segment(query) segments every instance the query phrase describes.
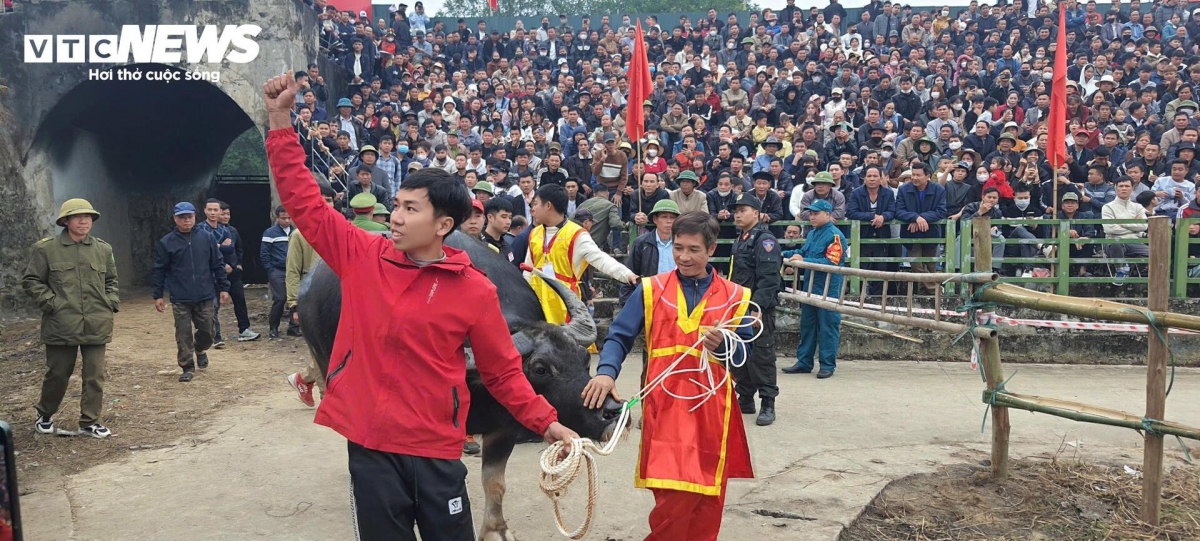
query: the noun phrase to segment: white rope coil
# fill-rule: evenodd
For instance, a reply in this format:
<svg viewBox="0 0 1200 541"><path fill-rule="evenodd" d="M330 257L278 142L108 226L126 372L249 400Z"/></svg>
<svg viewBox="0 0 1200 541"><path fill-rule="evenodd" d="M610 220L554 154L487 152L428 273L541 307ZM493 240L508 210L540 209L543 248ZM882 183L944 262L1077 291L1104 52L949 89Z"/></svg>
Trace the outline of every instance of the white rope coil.
<svg viewBox="0 0 1200 541"><path fill-rule="evenodd" d="M722 335L722 346L719 353L703 347L704 334L687 350L679 355L660 375L650 381L624 404L609 440L602 445L588 438L576 438L569 442L559 441L551 445L540 454L541 477L540 487L552 502L558 531L565 537L577 540L585 536L593 521L597 486L595 457L611 455L621 435L628 423L632 407L656 388L661 387L663 392L675 399L696 402L688 411L694 411L718 393L728 383L730 368L743 366L745 362L735 363L736 353L739 345L749 346L762 332L760 307L752 301L744 300L730 305L723 314L721 322L713 328ZM568 533L561 513L560 504L570 486L579 476L582 470L586 470L588 487L586 515L583 524ZM663 384L669 377L690 374L688 380L700 388L700 392L693 395L681 395L667 389ZM681 363L693 355L696 350L700 352L698 366L679 367ZM713 375L710 363L719 363L726 369L719 381ZM740 329L757 327L757 332L749 339L743 339L736 333ZM733 314L742 305L747 305L747 314L738 321L733 320ZM560 460L559 455L564 448L568 448L566 457Z"/></svg>

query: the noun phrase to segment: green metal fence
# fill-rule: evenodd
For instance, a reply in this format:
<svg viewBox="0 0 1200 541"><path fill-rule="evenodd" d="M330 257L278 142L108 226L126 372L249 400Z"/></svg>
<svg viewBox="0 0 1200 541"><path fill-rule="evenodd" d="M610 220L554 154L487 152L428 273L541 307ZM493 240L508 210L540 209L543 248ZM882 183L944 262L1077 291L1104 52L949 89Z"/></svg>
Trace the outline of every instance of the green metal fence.
<svg viewBox="0 0 1200 541"><path fill-rule="evenodd" d="M1116 282L1111 272L1117 265L1129 265L1134 272L1120 282L1126 284L1147 284L1148 278L1137 272L1137 266L1148 264L1148 257L1108 257L1105 247L1117 244L1148 246L1148 238L1071 238L1072 226L1092 226L1101 232L1104 225L1144 224L1145 220L1123 220L1000 219L990 221L995 228L1020 227L1038 230L1037 239L1011 238L993 235L992 242L1004 246L1033 245L1039 247L1034 257L993 257L993 265L998 269L1006 264L1030 266L1048 270L1049 276L1022 277L1002 276L1001 281L1022 284L1046 284L1060 295L1071 295L1072 285ZM888 263L900 265L922 262L936 263L944 273L973 268L972 225L971 220L938 222L944 229L944 237L925 239L888 238L863 238L860 222L844 220L835 223L848 233L849 257L848 266L861 269L865 264ZM1200 257L1189 256L1190 246L1200 243L1200 234L1190 235L1189 229L1193 224L1200 228L1200 218L1177 220L1174 229L1172 276L1172 295L1177 298L1187 297L1187 285L1200 284L1200 267L1195 273L1198 277L1189 277L1189 270L1200 265ZM902 255L899 247L917 243L939 245L938 255L934 257L911 257ZM722 255L722 247L734 244L729 224L723 224L716 257L710 258L713 265L728 265L730 258ZM896 245L893 255L865 257L861 247L870 245ZM773 230L785 228L790 225L809 226L807 221L782 221L769 224ZM779 238L781 248L785 250L802 246L804 239L790 240ZM862 281L856 277L849 280L848 290L857 295ZM630 224L629 247L638 233L638 226ZM1077 252L1090 253L1091 257L1072 257L1072 246ZM896 220L886 225L908 225Z"/></svg>

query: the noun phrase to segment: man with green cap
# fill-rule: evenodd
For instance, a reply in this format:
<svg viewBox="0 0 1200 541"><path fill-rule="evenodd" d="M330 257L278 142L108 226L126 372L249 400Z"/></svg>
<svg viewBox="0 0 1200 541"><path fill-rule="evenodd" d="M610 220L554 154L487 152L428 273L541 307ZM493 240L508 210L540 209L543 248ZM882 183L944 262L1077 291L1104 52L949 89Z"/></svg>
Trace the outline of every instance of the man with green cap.
<svg viewBox="0 0 1200 541"><path fill-rule="evenodd" d="M493 184L488 181L478 181L471 191L475 199L486 205L491 198L495 196L495 189Z"/></svg>
<svg viewBox="0 0 1200 541"><path fill-rule="evenodd" d="M699 180L695 172L688 170L683 170L676 179L679 188L669 192L670 200L676 204L680 214L690 212L708 212L707 195L696 188L699 186Z"/></svg>
<svg viewBox="0 0 1200 541"><path fill-rule="evenodd" d="M820 356L820 369L817 376L820 380L831 377L836 367L836 360L840 339L841 315L834 311L803 305L800 324L801 341L797 350L797 361L793 366L782 369L786 374L811 373L815 354L819 344ZM846 242L843 233L834 225L832 205L827 200L817 199L804 208L813 227L807 236L805 244L798 249L782 252L785 258L826 265L844 266L846 262ZM840 296L843 276L820 271L806 270L804 274L804 289L815 295L826 295L830 299L836 299Z"/></svg>
<svg viewBox="0 0 1200 541"><path fill-rule="evenodd" d="M655 227L634 239L631 249L626 257L625 266L639 276L653 276L676 268L673 255L672 228L675 218L681 214L678 205L669 199L656 202L648 217ZM620 288L620 303L624 304L635 288L635 284L622 284Z"/></svg>
<svg viewBox="0 0 1200 541"><path fill-rule="evenodd" d="M834 189L835 181L829 172L823 171L818 173L809 181L812 189L804 192L800 201L802 210L797 219L806 221L810 219L808 208L812 203L818 200L824 200L830 204L833 220L843 219L846 214L846 200L844 195L841 191Z"/></svg>
<svg viewBox="0 0 1200 541"><path fill-rule="evenodd" d="M385 233L391 231L389 226L372 220L372 214L374 213L377 200L375 196L369 193L360 193L352 198L350 202L350 206L354 214L352 224L366 231L371 232Z"/></svg>
<svg viewBox="0 0 1200 541"><path fill-rule="evenodd" d="M372 215L372 221L386 225L390 222L390 213L385 206L380 203L375 203Z"/></svg>
<svg viewBox="0 0 1200 541"><path fill-rule="evenodd" d="M742 193L732 206L735 224L739 230L731 254L731 266L729 280L752 291L751 300L758 305L762 322L762 332L751 345L749 356L743 366L731 368L736 380L735 388L742 414L755 414L754 396L757 392L761 400L761 409L755 423L760 426L771 425L775 419L774 403L778 393L774 333L775 326L774 309L778 303L777 295L782 288L781 257L778 241L761 220L762 201L752 193Z"/></svg>
<svg viewBox="0 0 1200 541"><path fill-rule="evenodd" d="M119 308L117 271L112 247L106 242L89 234L100 215L87 200L75 198L62 203L56 224L64 229L56 236L45 238L35 244L22 279L23 288L41 310L41 340L46 346L47 370L43 381L35 429L38 433L71 435L75 432L57 430L51 418L58 410L75 367L77 352L82 356L82 394L80 407L79 434L100 438L108 437L112 432L98 422L102 409L106 344L112 341L113 315Z"/></svg>

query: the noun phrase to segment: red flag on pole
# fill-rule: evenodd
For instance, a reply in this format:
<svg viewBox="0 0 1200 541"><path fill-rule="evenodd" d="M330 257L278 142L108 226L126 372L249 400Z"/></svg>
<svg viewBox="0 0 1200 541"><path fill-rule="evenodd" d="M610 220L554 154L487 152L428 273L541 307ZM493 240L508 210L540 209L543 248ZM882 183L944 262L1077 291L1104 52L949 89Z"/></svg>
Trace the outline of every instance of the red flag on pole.
<svg viewBox="0 0 1200 541"><path fill-rule="evenodd" d="M491 10L496 11L498 10L498 0L488 0L488 4L491 9Z"/></svg>
<svg viewBox="0 0 1200 541"><path fill-rule="evenodd" d="M626 134L631 143L636 147L638 141L644 133L644 126L643 103L652 94L652 81L649 70L645 40L639 18L637 22L635 42L628 73L629 89L627 99Z"/></svg>
<svg viewBox="0 0 1200 541"><path fill-rule="evenodd" d="M1044 150L1047 159L1055 170L1066 161L1066 117L1067 113L1066 102L1067 46L1065 23L1065 3L1060 2L1053 77L1052 78L1051 101L1049 113L1047 147Z"/></svg>

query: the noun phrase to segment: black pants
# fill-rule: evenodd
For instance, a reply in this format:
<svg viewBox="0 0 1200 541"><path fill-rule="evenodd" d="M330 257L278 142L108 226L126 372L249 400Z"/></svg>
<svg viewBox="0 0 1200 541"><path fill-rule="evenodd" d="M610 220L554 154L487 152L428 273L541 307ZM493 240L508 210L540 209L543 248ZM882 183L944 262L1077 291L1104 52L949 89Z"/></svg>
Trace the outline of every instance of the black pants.
<svg viewBox="0 0 1200 541"><path fill-rule="evenodd" d="M348 441L349 466L352 494L351 506L355 522L355 539L363 541L415 541L414 523L424 541L475 541L475 536L466 484L467 468L461 461L425 458L370 450Z"/></svg>
<svg viewBox="0 0 1200 541"><path fill-rule="evenodd" d="M732 371L736 381L735 390L740 398L747 401L752 400L755 393L764 399L774 399L778 394L776 362L775 334L775 323L774 308L765 310L762 314L763 331L759 336L750 346L746 363L740 368L734 367Z"/></svg>
<svg viewBox="0 0 1200 541"><path fill-rule="evenodd" d="M230 294L237 323L239 333L249 329L250 325L242 277L243 272L235 268L233 273L228 275L230 283Z"/></svg>

